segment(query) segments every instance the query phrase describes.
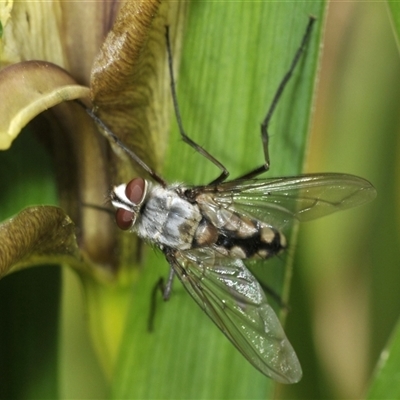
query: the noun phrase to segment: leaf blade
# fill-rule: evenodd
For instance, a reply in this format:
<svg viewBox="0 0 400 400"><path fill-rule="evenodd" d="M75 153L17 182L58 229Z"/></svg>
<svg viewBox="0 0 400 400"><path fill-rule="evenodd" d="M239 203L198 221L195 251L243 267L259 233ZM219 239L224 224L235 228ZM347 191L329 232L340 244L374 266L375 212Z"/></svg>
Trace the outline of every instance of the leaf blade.
<svg viewBox="0 0 400 400"><path fill-rule="evenodd" d="M279 111L273 121L274 134L271 150L274 175L299 173L302 168L318 54L318 42L324 9L324 3L303 6L266 3L219 3L197 2L192 4L187 25L188 29L178 84L178 94L183 121L189 135L227 165L233 176L245 172L263 162L259 136L259 125L266 112L266 106L299 44L307 22L307 15L312 14L319 18L319 23L305 56L295 75L292 88L288 88ZM213 325L176 282L170 304L164 304L158 299L154 333L147 333L147 322L151 291L160 276L166 276L166 263L160 254L149 251L141 278L132 289L132 305L112 387L112 398L263 398L272 396L274 384L251 367ZM169 153L165 168L167 179L180 180L193 184L204 183L216 177L215 167L195 155L192 149L182 144L175 126L171 135ZM248 73L249 69L256 71L254 75ZM238 145L226 146L232 142ZM294 103L296 112L291 110Z"/></svg>

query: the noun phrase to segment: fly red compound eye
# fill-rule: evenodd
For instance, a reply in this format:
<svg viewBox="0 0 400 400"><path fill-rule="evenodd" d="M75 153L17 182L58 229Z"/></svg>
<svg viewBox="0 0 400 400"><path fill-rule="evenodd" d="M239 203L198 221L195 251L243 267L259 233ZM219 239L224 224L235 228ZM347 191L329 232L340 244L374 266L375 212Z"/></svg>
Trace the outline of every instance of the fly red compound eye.
<svg viewBox="0 0 400 400"><path fill-rule="evenodd" d="M135 206L140 205L143 201L145 196L146 188L146 181L142 178L134 178L126 185L125 190L125 195L127 200L131 202ZM134 224L136 220L136 213L131 210L119 207L116 212L116 222L118 227L123 230L127 230L131 228Z"/></svg>
<svg viewBox="0 0 400 400"><path fill-rule="evenodd" d="M145 182L143 178L133 178L126 186L125 192L126 196L133 204L138 205L142 203L145 191Z"/></svg>
<svg viewBox="0 0 400 400"><path fill-rule="evenodd" d="M115 215L116 222L118 227L123 230L127 230L131 228L134 223L135 217L134 213L125 209L121 208L118 208Z"/></svg>

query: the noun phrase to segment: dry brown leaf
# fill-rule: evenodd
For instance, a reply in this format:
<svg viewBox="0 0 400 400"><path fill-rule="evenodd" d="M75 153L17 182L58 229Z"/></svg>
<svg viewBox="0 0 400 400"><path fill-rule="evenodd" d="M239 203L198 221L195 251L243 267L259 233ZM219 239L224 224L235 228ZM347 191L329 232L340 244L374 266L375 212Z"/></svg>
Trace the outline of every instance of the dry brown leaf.
<svg viewBox="0 0 400 400"><path fill-rule="evenodd" d="M25 209L9 220L4 222L0 226L0 276L4 276L10 272L31 265L40 265L54 263L62 264L63 263L76 264L82 261L75 234L75 226L63 210L57 207L49 206L39 206Z"/></svg>
<svg viewBox="0 0 400 400"><path fill-rule="evenodd" d="M0 71L0 90L2 101L0 101L0 150L5 150L9 148L12 142L18 135L22 128L35 117L44 111L62 102L88 96L89 92L88 88L77 84L75 80L63 69L51 63L42 61L26 61L9 66Z"/></svg>

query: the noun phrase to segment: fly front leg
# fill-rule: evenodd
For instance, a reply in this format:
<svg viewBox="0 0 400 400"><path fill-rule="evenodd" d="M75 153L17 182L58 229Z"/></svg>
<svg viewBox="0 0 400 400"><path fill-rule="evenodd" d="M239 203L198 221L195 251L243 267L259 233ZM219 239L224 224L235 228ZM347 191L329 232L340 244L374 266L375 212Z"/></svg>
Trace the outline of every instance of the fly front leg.
<svg viewBox="0 0 400 400"><path fill-rule="evenodd" d="M170 268L170 270L167 282L162 289L162 292L164 301L165 301L169 300L172 290L173 281L175 276L175 274L174 270L171 265Z"/></svg>
<svg viewBox="0 0 400 400"><path fill-rule="evenodd" d="M173 62L171 45L169 35L169 28L167 25L166 30L166 37L168 58L168 62L170 77L170 81L173 104L179 131L183 141L207 159L212 162L215 166L221 170L220 175L209 184L218 184L226 180L229 175L229 172L222 163L221 163L206 150L201 146L194 141L188 136L184 130L177 97L173 67Z"/></svg>
<svg viewBox="0 0 400 400"><path fill-rule="evenodd" d="M157 305L157 301L158 293L161 291L164 301L170 300L169 299L172 291L172 287L175 273L171 266L167 282L165 283L163 278L161 277L153 288L151 295L150 308L149 316L148 321L148 331L151 332L154 330L154 320L156 312Z"/></svg>
<svg viewBox="0 0 400 400"><path fill-rule="evenodd" d="M266 115L261 125L261 134L265 163L252 171L236 179L252 179L263 173L268 171L270 167L269 148L269 138L268 127L276 107L288 82L290 79L305 49L310 36L311 35L312 27L316 19L312 16L310 16L309 21L304 34L300 45L295 54L289 69L284 76L277 89Z"/></svg>

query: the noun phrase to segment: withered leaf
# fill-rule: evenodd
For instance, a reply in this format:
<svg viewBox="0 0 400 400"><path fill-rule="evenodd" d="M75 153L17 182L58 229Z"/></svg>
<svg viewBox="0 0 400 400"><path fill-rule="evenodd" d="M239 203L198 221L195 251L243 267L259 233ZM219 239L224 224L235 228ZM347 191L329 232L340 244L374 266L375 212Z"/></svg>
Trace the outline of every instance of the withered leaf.
<svg viewBox="0 0 400 400"><path fill-rule="evenodd" d="M0 71L0 92L3 100L0 103L0 149L4 150L8 148L24 126L37 115L59 103L70 100L89 96L89 89L76 83L74 79L63 69L51 63L43 61L26 61L9 66Z"/></svg>
<svg viewBox="0 0 400 400"><path fill-rule="evenodd" d="M68 263L75 266L81 262L81 256L78 247L75 234L75 225L60 207L48 206L28 207L12 218L4 222L0 226L0 276L3 276L15 270L20 269L26 266L55 263Z"/></svg>
<svg viewBox="0 0 400 400"><path fill-rule="evenodd" d="M156 0L143 0L124 3L116 20L93 64L91 79L92 100L97 113L113 132L144 161L153 168L160 171L166 147L172 112L172 104L167 59L166 41L165 37L166 25L170 25L170 35L174 53L174 63L178 66L180 55L180 47L184 17L186 12L186 5L182 2L172 2ZM130 179L132 175L132 168L119 176L120 180ZM120 170L127 169L125 160L125 167L121 166Z"/></svg>

